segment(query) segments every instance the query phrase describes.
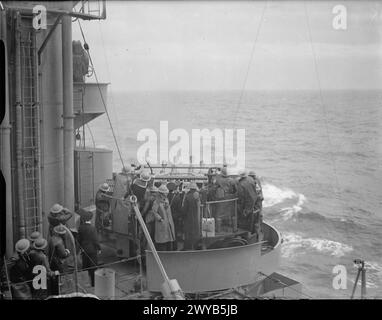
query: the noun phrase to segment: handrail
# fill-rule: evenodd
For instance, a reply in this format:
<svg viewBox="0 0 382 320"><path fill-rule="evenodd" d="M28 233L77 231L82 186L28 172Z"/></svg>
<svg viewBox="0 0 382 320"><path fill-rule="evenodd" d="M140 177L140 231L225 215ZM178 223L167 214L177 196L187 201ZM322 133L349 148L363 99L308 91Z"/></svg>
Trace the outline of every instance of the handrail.
<svg viewBox="0 0 382 320"><path fill-rule="evenodd" d="M208 206L208 204L223 203L226 202L235 201L239 199L237 198L234 198L230 199L226 199L213 201L209 201L205 202Z"/></svg>

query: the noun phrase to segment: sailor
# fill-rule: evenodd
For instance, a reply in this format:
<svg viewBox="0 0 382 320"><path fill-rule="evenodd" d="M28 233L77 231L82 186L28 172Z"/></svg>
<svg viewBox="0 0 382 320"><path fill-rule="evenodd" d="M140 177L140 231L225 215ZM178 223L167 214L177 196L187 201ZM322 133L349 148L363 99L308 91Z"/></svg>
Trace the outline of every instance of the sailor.
<svg viewBox="0 0 382 320"><path fill-rule="evenodd" d="M220 191L218 192L217 199L224 199L228 196L235 195L237 191L236 188L237 190L236 184L234 179L228 176L228 172L227 167L223 167L220 174L216 176L216 183Z"/></svg>
<svg viewBox="0 0 382 320"><path fill-rule="evenodd" d="M144 170L140 173L139 178L134 179L134 180L131 187L131 192L125 196L125 198L129 195L135 195L137 198L138 205L140 210L142 210L145 202L144 199L146 190L151 179L151 174L146 170Z"/></svg>
<svg viewBox="0 0 382 320"><path fill-rule="evenodd" d="M264 199L263 195L262 186L260 180L254 171L250 171L248 174L249 177L253 178L256 184L256 191L258 198L258 199L255 205L256 209L260 210L261 213L262 209L262 203Z"/></svg>
<svg viewBox="0 0 382 320"><path fill-rule="evenodd" d="M169 191L168 198L170 205L171 205L173 199L176 193L177 187L176 183L174 183L176 182L172 180L168 182L166 186L167 187Z"/></svg>
<svg viewBox="0 0 382 320"><path fill-rule="evenodd" d="M152 209L154 202L157 198L158 192L158 188L154 186L152 186L147 190L145 198L145 203L144 207L142 211L142 216L144 219L148 230L152 239L154 239L155 233L155 218ZM144 234L140 233L140 237L142 240L142 248L146 247L147 243L145 240Z"/></svg>
<svg viewBox="0 0 382 320"><path fill-rule="evenodd" d="M183 240L183 232L184 234L183 222L182 205L184 198L185 194L181 189L180 191L181 185L181 184L179 181L175 182L176 188L174 192L172 197L169 196L169 200L173 219L176 233L175 235L176 239L175 243L176 245L178 240ZM177 244L176 246L175 250L176 248L177 250Z"/></svg>
<svg viewBox="0 0 382 320"><path fill-rule="evenodd" d="M263 200L264 200L262 188L260 180L256 175L254 171L250 171L248 175L250 177L254 180L256 188L257 199L255 203L254 210L254 214L255 226L257 230L258 236L259 234L258 240L261 241L263 236L261 228L263 220L262 208Z"/></svg>
<svg viewBox="0 0 382 320"><path fill-rule="evenodd" d="M47 248L48 244L47 240L41 237L40 237L34 241L30 255L32 266L32 268L36 266L41 266L45 267L48 285L48 288L51 282L51 278L56 276L57 274L50 269L48 258L45 252ZM49 293L48 289L41 288L39 289L32 289L34 299L44 299L48 297Z"/></svg>
<svg viewBox="0 0 382 320"><path fill-rule="evenodd" d="M96 229L91 223L92 218L93 214L91 211L80 210L81 224L78 231L78 242L80 246L82 258L82 267L87 270L89 275L92 287L94 287L95 277L95 271L98 264L98 254L100 254L101 250Z"/></svg>
<svg viewBox="0 0 382 320"><path fill-rule="evenodd" d="M227 167L223 167L220 172L216 177L215 188L215 195L214 200L218 201L221 200L225 200L234 199L237 193L237 189L235 181L232 177L228 176L228 172ZM230 226L232 219L232 217L235 213L235 205L234 201L230 202L224 202L215 204L214 212L216 220L217 232L221 231L220 230L220 226Z"/></svg>
<svg viewBox="0 0 382 320"><path fill-rule="evenodd" d="M108 196L108 192L110 192L110 187L107 183L103 183L99 188L96 194L95 198L96 214L95 225L98 232L102 232L103 228L109 226L110 222L108 218L109 218L110 202L111 198Z"/></svg>
<svg viewBox="0 0 382 320"><path fill-rule="evenodd" d="M192 250L196 249L197 242L200 238L200 198L197 186L195 182L191 182L189 186L189 190L185 196L182 208L184 217L184 229L185 235L184 250Z"/></svg>
<svg viewBox="0 0 382 320"><path fill-rule="evenodd" d="M65 261L70 255L70 250L65 247L65 243L64 241L66 233L66 230L63 225L59 225L54 227L52 231L52 235L49 240L48 245L48 258L50 265L51 271L58 271L59 273L63 273L67 271L67 267ZM55 295L59 293L58 287L59 283L58 277L52 281L52 287L51 289L53 294Z"/></svg>
<svg viewBox="0 0 382 320"><path fill-rule="evenodd" d="M49 229L49 234L51 234L54 227L60 224L61 224L65 225L66 223L73 215L69 210L65 208L61 205L57 203L52 206L48 215Z"/></svg>
<svg viewBox="0 0 382 320"><path fill-rule="evenodd" d="M175 240L175 230L171 210L169 202L167 196L169 192L165 185L161 185L158 189L158 195L156 199L153 204L152 210L154 215L155 221L155 241L157 250L162 251L169 251L173 250L173 243Z"/></svg>
<svg viewBox="0 0 382 320"><path fill-rule="evenodd" d="M10 279L11 283L11 287L12 295L14 299L32 299L32 281L33 277L32 268L32 264L30 256L30 241L27 239L21 239L16 242L15 246L16 254L10 259L9 272Z"/></svg>
<svg viewBox="0 0 382 320"><path fill-rule="evenodd" d="M58 225L53 228L53 233L49 240L48 247L48 255L51 269L54 271L58 271L62 273L66 271L65 260L70 254L70 250L66 248L64 238L65 240L66 230L63 225Z"/></svg>
<svg viewBox="0 0 382 320"><path fill-rule="evenodd" d="M257 237L259 238L258 219L256 219L254 210L257 199L256 186L255 181L250 177L248 175L245 169L243 169L239 172L238 185L238 197L239 215L239 219L238 223L245 229L253 233L256 233Z"/></svg>

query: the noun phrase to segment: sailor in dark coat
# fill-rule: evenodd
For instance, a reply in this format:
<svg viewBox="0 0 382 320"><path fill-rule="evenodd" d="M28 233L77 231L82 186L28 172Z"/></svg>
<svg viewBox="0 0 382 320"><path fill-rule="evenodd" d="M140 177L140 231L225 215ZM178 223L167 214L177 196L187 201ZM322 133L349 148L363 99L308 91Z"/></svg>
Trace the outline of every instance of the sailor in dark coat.
<svg viewBox="0 0 382 320"><path fill-rule="evenodd" d="M182 209L184 216L184 227L185 237L184 250L192 250L196 249L196 245L200 237L200 200L198 190L196 183L192 182L189 187L189 190L185 196Z"/></svg>
<svg viewBox="0 0 382 320"><path fill-rule="evenodd" d="M55 272L51 271L49 264L48 258L45 253L48 243L44 238L41 237L34 241L32 246L32 250L30 254L31 262L33 267L37 266L41 266L45 267L47 279L50 286L51 282L51 279L56 276ZM33 296L36 299L43 299L47 298L49 294L49 290L41 288L32 290Z"/></svg>
<svg viewBox="0 0 382 320"><path fill-rule="evenodd" d="M53 271L58 271L62 273L66 272L67 266L65 260L70 254L70 250L66 248L65 241L64 241L66 233L66 229L61 225L59 225L53 228L53 235L50 237L48 245L48 255L50 266Z"/></svg>
<svg viewBox="0 0 382 320"><path fill-rule="evenodd" d="M58 224L66 225L66 222L74 215L68 209L59 204L54 204L51 208L49 214L48 213L49 231L49 235L52 235L52 231L54 227L60 225Z"/></svg>
<svg viewBox="0 0 382 320"><path fill-rule="evenodd" d="M81 248L82 254L82 266L84 269L88 269L88 273L91 281L91 286L94 286L95 279L94 278L94 274L98 264L98 254L101 249L98 238L98 235L95 227L91 224L92 214L91 212L80 210L81 222L78 232L78 241Z"/></svg>
<svg viewBox="0 0 382 320"><path fill-rule="evenodd" d="M11 290L13 299L25 299L27 300L32 298L32 284L31 280L33 279L32 269L32 265L30 257L30 241L27 239L21 239L16 243L15 247L17 254L10 258L9 275L11 283Z"/></svg>
<svg viewBox="0 0 382 320"><path fill-rule="evenodd" d="M97 192L95 197L96 215L95 223L97 231L100 232L102 231L104 227L108 227L109 225L109 218L110 202L111 198L107 195L110 191L110 187L107 183L103 183L99 188Z"/></svg>
<svg viewBox="0 0 382 320"><path fill-rule="evenodd" d="M256 184L253 178L249 177L246 171L242 169L238 183L238 194L239 216L239 224L247 230L260 236L259 223L258 218L258 214L255 214L255 205L258 197L256 190Z"/></svg>

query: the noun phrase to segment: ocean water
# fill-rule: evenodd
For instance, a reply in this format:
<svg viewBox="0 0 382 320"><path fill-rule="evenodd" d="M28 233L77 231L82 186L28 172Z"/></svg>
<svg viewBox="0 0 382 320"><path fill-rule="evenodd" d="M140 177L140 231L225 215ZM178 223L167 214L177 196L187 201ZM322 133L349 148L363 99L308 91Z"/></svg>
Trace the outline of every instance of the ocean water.
<svg viewBox="0 0 382 320"><path fill-rule="evenodd" d="M280 272L302 283L304 295L314 298L349 298L357 272L352 260L362 257L367 263L367 295L371 298L382 298L382 108L382 91L323 91L321 97L318 91L263 92L259 91L245 92L240 102L240 92L189 92L109 92L108 109L124 161L128 162L136 158L137 148L143 143L137 141L137 132L144 128L152 128L159 134L159 120L168 120L169 130L182 127L191 133L191 129L242 128L246 129L246 164L248 169L254 169L263 181L264 200L264 219L279 229L283 236L282 253ZM119 171L122 166L116 151L107 117L103 115L90 123L93 139L86 133L87 145L105 146L114 150L114 169ZM334 276L333 267L337 265L345 265L347 272L347 290L334 290L332 283ZM355 295L361 294L359 286Z"/></svg>

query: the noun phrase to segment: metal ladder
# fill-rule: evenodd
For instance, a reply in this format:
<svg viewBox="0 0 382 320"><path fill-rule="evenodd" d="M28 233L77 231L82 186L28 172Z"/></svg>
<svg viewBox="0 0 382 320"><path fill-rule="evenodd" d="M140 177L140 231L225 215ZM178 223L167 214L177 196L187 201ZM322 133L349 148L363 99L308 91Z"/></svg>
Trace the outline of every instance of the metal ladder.
<svg viewBox="0 0 382 320"><path fill-rule="evenodd" d="M40 139L40 114L38 98L38 77L36 47L36 36L34 31L30 28L22 27L20 43L21 81L21 86L22 90L21 94L22 116L22 141L23 150L22 154L23 172L24 188L23 192L24 204L24 212L26 227L26 237L35 231L42 231L41 200Z"/></svg>

